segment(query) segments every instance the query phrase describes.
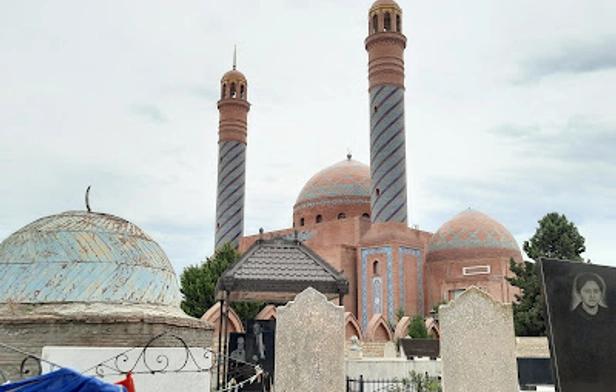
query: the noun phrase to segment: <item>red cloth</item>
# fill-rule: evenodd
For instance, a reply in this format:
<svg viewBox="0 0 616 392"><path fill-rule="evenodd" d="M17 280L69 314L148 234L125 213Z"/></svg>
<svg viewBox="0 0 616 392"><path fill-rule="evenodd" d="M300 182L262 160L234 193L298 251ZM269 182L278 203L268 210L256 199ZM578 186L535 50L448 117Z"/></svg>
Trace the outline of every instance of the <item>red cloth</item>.
<svg viewBox="0 0 616 392"><path fill-rule="evenodd" d="M132 376L132 372L129 372L126 377L126 378L115 383L115 385L120 385L124 386L127 390L129 392L136 392L133 379Z"/></svg>

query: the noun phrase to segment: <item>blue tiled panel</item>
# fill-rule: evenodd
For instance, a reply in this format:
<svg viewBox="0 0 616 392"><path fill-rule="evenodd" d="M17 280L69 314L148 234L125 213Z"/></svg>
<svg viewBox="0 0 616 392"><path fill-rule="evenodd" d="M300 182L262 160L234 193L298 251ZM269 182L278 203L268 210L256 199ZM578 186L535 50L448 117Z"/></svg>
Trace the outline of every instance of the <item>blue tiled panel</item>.
<svg viewBox="0 0 616 392"><path fill-rule="evenodd" d="M368 284L367 275L367 268L368 270L367 259L369 255L382 254L386 255L388 270L388 280L387 284L388 290L388 295L391 299L393 297L389 293L393 293L393 289L391 279L392 249L389 245L385 247L371 248L365 248L361 249L361 268L362 290L361 297L362 319L362 328L365 330L368 324L368 311L367 282ZM393 301L388 312L392 315L389 317L393 319ZM389 305L389 298L388 300L388 307Z"/></svg>
<svg viewBox="0 0 616 392"><path fill-rule="evenodd" d="M372 314L382 314L382 278L378 276L374 276L372 280L372 292L373 296L372 301Z"/></svg>

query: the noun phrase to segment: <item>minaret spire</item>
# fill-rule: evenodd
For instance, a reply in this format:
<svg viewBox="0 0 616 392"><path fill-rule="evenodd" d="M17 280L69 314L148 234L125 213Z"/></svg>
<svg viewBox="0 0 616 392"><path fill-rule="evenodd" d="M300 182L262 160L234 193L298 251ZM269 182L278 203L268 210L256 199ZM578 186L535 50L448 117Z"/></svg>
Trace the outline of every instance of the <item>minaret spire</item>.
<svg viewBox="0 0 616 392"><path fill-rule="evenodd" d="M236 51L234 48L233 69L224 74L221 81L221 98L218 102L219 116L219 140L217 197L216 214L215 250L219 248L229 241L237 248L244 229L245 172L246 164L247 130L247 117L250 107L247 97L247 81L244 75L236 69Z"/></svg>
<svg viewBox="0 0 616 392"><path fill-rule="evenodd" d="M234 45L233 62L233 70L236 70L237 62L237 45Z"/></svg>
<svg viewBox="0 0 616 392"><path fill-rule="evenodd" d="M370 132L371 170L372 192L371 199L372 223L393 222L407 223L407 190L404 111L404 50L406 46L406 38L402 33L402 10L394 0L376 0L371 8L369 15L369 34L365 41L365 46L369 56Z"/></svg>

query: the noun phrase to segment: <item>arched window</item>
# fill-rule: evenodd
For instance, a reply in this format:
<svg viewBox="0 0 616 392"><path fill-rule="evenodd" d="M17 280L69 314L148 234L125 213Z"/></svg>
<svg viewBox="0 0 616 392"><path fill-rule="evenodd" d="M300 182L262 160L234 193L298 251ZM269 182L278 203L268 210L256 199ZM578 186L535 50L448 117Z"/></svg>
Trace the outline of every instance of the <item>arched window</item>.
<svg viewBox="0 0 616 392"><path fill-rule="evenodd" d="M391 15L388 11L384 16L384 31L391 31Z"/></svg>
<svg viewBox="0 0 616 392"><path fill-rule="evenodd" d="M373 34L374 33L378 32L378 16L375 14L372 19Z"/></svg>
<svg viewBox="0 0 616 392"><path fill-rule="evenodd" d="M321 223L322 221L322 214L321 216L320 214L316 216L316 223Z"/></svg>
<svg viewBox="0 0 616 392"><path fill-rule="evenodd" d="M380 188L376 188L375 193L377 197L380 196Z"/></svg>
<svg viewBox="0 0 616 392"><path fill-rule="evenodd" d="M346 214L342 212L343 213L339 213L338 215L338 219L344 219L346 218Z"/></svg>
<svg viewBox="0 0 616 392"><path fill-rule="evenodd" d="M402 32L401 18L400 15L396 15L396 31L398 32Z"/></svg>
<svg viewBox="0 0 616 392"><path fill-rule="evenodd" d="M304 226L305 222L304 218L301 218L300 221L300 226Z"/></svg>
<svg viewBox="0 0 616 392"><path fill-rule="evenodd" d="M221 99L227 98L226 97L226 84L225 82L222 86L221 91Z"/></svg>
<svg viewBox="0 0 616 392"><path fill-rule="evenodd" d="M230 98L236 98L236 87L235 83L231 83Z"/></svg>
<svg viewBox="0 0 616 392"><path fill-rule="evenodd" d="M240 99L244 99L245 97L245 87L242 83L242 85L240 85Z"/></svg>
<svg viewBox="0 0 616 392"><path fill-rule="evenodd" d="M380 267L378 259L373 262L373 275L380 275Z"/></svg>
<svg viewBox="0 0 616 392"><path fill-rule="evenodd" d="M367 213L363 213L362 216L362 218L366 218L369 219L370 217L371 216Z"/></svg>

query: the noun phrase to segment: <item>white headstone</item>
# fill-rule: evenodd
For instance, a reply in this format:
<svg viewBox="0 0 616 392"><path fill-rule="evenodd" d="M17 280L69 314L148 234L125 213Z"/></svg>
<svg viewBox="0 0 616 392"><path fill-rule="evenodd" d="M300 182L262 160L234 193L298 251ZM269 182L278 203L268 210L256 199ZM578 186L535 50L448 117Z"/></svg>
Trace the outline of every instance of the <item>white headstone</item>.
<svg viewBox="0 0 616 392"><path fill-rule="evenodd" d="M396 358L398 355L395 342L389 341L385 343L384 348L384 353L383 357L386 358Z"/></svg>
<svg viewBox="0 0 616 392"><path fill-rule="evenodd" d="M449 304L440 306L439 310L441 335L440 342L441 360L444 392L492 391L507 392L518 392L513 316L511 304L503 304L495 300L488 294L479 288L471 287Z"/></svg>
<svg viewBox="0 0 616 392"><path fill-rule="evenodd" d="M355 335L351 337L350 342L350 346L348 350L348 359L351 360L360 360L363 358L361 345L360 347L359 342L359 338Z"/></svg>
<svg viewBox="0 0 616 392"><path fill-rule="evenodd" d="M312 288L308 288L298 295L295 300L277 309L275 376L275 387L277 392L331 391L333 392L344 391L345 386L344 333L344 308L333 304L321 293Z"/></svg>

